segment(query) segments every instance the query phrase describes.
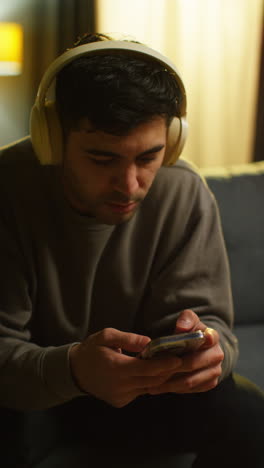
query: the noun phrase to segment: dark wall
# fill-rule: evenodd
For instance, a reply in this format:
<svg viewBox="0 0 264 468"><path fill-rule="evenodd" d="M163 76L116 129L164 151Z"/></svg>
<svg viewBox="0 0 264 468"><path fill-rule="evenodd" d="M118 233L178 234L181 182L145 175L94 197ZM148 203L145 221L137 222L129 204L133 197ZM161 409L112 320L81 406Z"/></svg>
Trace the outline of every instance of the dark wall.
<svg viewBox="0 0 264 468"><path fill-rule="evenodd" d="M0 146L4 145L23 137L28 134L30 111L35 99L36 92L42 76L49 64L62 52L73 44L80 34L94 31L94 0L24 0L20 2L16 0L8 0L8 8L6 8L6 14L1 16L1 21L13 21L22 24L24 31L24 52L23 71L20 76L12 77L0 77Z"/></svg>

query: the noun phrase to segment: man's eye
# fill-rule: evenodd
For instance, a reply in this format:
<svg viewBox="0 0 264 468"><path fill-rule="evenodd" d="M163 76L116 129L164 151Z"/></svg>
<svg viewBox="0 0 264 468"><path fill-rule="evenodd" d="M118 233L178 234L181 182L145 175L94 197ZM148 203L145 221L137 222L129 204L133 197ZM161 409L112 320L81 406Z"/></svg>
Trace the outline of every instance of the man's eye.
<svg viewBox="0 0 264 468"><path fill-rule="evenodd" d="M105 166L108 165L109 165L114 162L113 158L97 158L89 157L90 161L97 165Z"/></svg>
<svg viewBox="0 0 264 468"><path fill-rule="evenodd" d="M155 158L157 157L152 156L154 157L141 157L139 160L140 163L143 164L149 164L157 159Z"/></svg>

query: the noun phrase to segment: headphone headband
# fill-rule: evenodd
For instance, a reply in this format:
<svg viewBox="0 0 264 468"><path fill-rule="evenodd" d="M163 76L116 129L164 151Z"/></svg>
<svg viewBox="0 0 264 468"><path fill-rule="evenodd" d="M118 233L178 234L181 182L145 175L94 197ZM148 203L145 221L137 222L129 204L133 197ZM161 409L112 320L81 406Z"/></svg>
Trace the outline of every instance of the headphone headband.
<svg viewBox="0 0 264 468"><path fill-rule="evenodd" d="M184 85L177 69L173 63L159 52L142 44L124 41L100 41L78 46L68 50L52 62L50 66L44 74L38 89L36 100L36 104L41 106L45 104L46 94L54 79L61 69L65 67L69 63L77 58L86 54L89 55L94 53L97 55L101 52L109 51L111 52L124 51L128 52L131 51L134 55L145 56L150 58L154 58L163 65L167 69L176 75L178 85L179 85L182 97L183 97L180 112L181 116L186 116L186 94Z"/></svg>

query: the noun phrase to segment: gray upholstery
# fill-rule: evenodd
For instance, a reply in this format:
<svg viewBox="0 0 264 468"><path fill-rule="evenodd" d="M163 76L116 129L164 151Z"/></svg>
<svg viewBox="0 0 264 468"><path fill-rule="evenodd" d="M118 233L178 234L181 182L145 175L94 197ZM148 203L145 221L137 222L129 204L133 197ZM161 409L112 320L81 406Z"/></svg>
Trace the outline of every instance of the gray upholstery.
<svg viewBox="0 0 264 468"><path fill-rule="evenodd" d="M211 190L214 194L218 203L222 222L224 235L230 263L235 312L235 332L240 342L240 355L236 371L252 380L263 389L264 383L264 255L264 161L226 169L222 168L218 170L204 170L203 173Z"/></svg>
<svg viewBox="0 0 264 468"><path fill-rule="evenodd" d="M240 344L240 356L236 368L236 372L247 377L263 389L264 389L264 323L255 325L254 324L242 325L235 326L235 332Z"/></svg>

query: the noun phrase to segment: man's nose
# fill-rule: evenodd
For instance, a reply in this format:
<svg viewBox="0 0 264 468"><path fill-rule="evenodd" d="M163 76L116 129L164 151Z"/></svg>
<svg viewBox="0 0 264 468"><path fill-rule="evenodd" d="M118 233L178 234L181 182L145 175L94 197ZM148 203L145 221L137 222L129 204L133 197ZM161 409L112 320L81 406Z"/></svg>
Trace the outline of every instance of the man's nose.
<svg viewBox="0 0 264 468"><path fill-rule="evenodd" d="M138 168L135 163L120 169L118 173L114 175L112 180L115 190L125 195L130 197L134 195L139 187L139 177Z"/></svg>

